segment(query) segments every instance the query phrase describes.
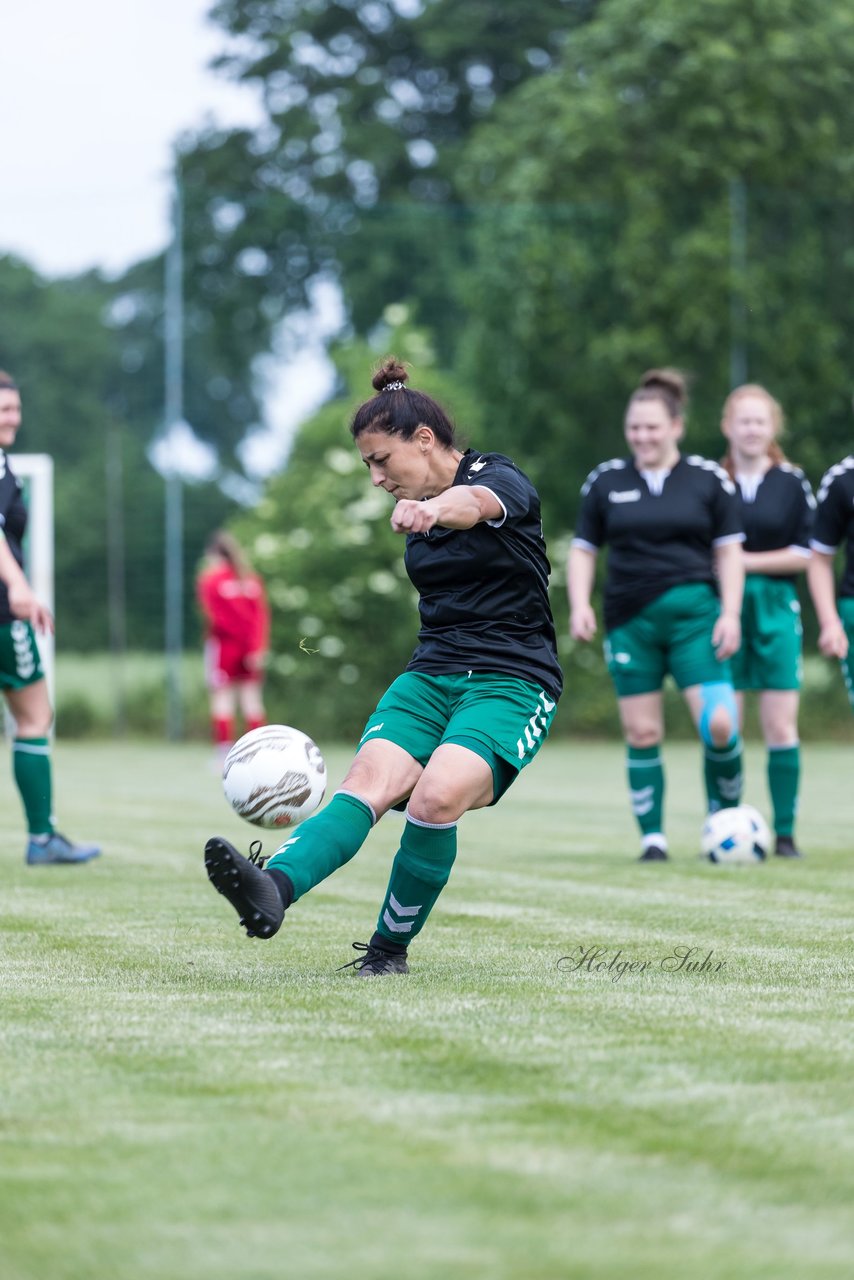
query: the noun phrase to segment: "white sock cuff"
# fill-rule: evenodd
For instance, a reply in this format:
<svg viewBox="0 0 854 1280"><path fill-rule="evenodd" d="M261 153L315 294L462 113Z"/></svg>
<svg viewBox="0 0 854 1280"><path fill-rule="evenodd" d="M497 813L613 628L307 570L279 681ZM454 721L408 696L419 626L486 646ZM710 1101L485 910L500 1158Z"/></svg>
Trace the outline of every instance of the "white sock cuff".
<svg viewBox="0 0 854 1280"><path fill-rule="evenodd" d="M347 796L357 800L369 810L371 817L371 825L374 826L378 821L376 812L371 804L363 797L354 792L344 789L338 789L332 794Z"/></svg>
<svg viewBox="0 0 854 1280"><path fill-rule="evenodd" d="M457 822L455 821L448 823L432 823L414 818L407 807L405 814L406 820L419 827L428 829L439 830L449 830L457 826Z"/></svg>

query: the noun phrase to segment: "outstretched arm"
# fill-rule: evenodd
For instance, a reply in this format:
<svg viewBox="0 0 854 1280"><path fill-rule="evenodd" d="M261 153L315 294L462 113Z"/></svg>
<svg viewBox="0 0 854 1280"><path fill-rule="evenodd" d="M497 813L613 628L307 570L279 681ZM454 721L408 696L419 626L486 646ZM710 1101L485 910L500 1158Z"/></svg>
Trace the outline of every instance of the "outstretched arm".
<svg viewBox="0 0 854 1280"><path fill-rule="evenodd" d="M402 499L396 503L391 519L392 530L399 533L423 533L437 525L453 529L468 529L482 521L503 519L505 512L497 497L490 490L478 486L454 485L442 493L424 501Z"/></svg>

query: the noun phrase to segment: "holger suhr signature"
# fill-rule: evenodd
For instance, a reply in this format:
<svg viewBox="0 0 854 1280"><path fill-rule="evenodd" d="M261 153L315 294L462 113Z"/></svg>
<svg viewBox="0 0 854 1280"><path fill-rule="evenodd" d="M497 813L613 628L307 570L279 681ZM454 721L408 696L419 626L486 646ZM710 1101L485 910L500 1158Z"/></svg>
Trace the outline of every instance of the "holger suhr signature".
<svg viewBox="0 0 854 1280"><path fill-rule="evenodd" d="M570 954L560 957L556 966L563 971L573 973L604 973L616 982L627 974L640 974L655 970L681 974L719 973L727 964L726 958L716 958L714 950L695 946L677 945L662 956L649 959L631 959L625 955L622 947L616 950L602 946L578 944Z"/></svg>

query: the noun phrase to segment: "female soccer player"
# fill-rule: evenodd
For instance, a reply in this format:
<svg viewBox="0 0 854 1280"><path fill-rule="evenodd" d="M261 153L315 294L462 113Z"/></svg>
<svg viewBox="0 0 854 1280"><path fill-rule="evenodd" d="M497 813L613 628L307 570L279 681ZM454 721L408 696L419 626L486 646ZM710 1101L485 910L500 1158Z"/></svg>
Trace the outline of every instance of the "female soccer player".
<svg viewBox="0 0 854 1280"><path fill-rule="evenodd" d="M742 645L731 661L740 715L743 721L744 689L758 689L760 722L768 752L767 777L774 815L777 856L801 856L793 838L800 773L798 710L802 663L802 626L794 575L805 572L810 558L809 544L815 501L804 473L787 462L777 439L783 424L782 408L764 387L751 384L734 389L723 406L722 431L729 443L723 466L738 487L746 536L742 554L746 577L742 616Z"/></svg>
<svg viewBox="0 0 854 1280"><path fill-rule="evenodd" d="M237 911L250 936L270 937L280 928L286 908L355 855L373 825L392 807L406 807L405 824L375 932L353 965L364 977L408 972L407 946L418 935L450 874L456 854L456 825L465 812L495 803L539 750L550 726L563 685L548 594L549 564L542 535L539 498L526 476L505 456L458 447L449 417L429 395L407 388L405 367L389 357L372 379L376 394L357 409L350 430L373 483L393 497L392 528L406 537L405 565L420 596L420 629L417 646L405 672L392 683L367 721L357 752L342 786L322 812L302 824L262 869L218 836L208 841L205 852L208 877Z"/></svg>
<svg viewBox="0 0 854 1280"><path fill-rule="evenodd" d="M235 737L235 715L238 704L248 731L266 723L262 692L265 664L269 640L269 609L263 582L250 568L246 557L236 538L224 531L218 531L208 539L206 561L196 581L197 596L206 624L205 669L210 696L212 735L218 752L222 757L226 754Z"/></svg>
<svg viewBox="0 0 854 1280"><path fill-rule="evenodd" d="M854 661L851 656L854 645L854 455L849 455L827 471L822 479L817 498L818 503L811 547L812 555L808 571L808 583L820 626L818 645L822 653L840 660L851 705L854 711ZM845 562L837 600L833 563L835 553L845 541Z"/></svg>
<svg viewBox="0 0 854 1280"><path fill-rule="evenodd" d="M740 645L740 615L744 576L740 544L744 537L734 485L717 463L680 453L686 392L683 376L671 369L647 372L629 401L623 426L631 457L603 462L587 479L568 564L571 637L590 642L598 629L591 599L599 548L610 545L604 597L605 655L617 692L620 716L627 747L627 769L632 808L641 832L641 861L666 861L668 854L663 821L664 775L660 749L664 730L661 688L669 671L683 693L704 745L706 786L709 811L739 803L743 762L737 711L728 660Z"/></svg>
<svg viewBox="0 0 854 1280"><path fill-rule="evenodd" d="M53 716L34 631L53 630L51 612L35 598L22 570L23 561L22 542L28 518L19 482L15 477L5 451L14 445L21 422L21 400L18 388L10 375L0 370L0 685L16 727L12 745L14 776L23 804L30 832L25 857L29 865L83 863L101 853L96 845L75 844L55 830L52 812L52 776L49 733Z"/></svg>

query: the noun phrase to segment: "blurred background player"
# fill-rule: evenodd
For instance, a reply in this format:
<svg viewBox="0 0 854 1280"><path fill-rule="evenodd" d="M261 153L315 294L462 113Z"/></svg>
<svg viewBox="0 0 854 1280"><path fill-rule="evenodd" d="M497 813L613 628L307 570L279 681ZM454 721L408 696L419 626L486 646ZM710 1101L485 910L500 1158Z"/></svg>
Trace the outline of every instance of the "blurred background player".
<svg viewBox="0 0 854 1280"><path fill-rule="evenodd" d="M568 561L570 633L575 640L592 641L598 627L591 601L599 549L610 546L604 594L605 655L617 693L620 717L627 748L627 770L633 812L641 832L641 861L666 861L668 857L663 818L664 778L661 748L664 733L662 687L668 672L682 691L704 745L704 773L709 812L739 803L742 783L742 751L729 660L739 646L743 583L741 514L732 481L716 463L695 456L683 457L679 447L684 431L685 381L677 371L664 369L647 372L627 405L623 431L632 457L607 460L591 473L582 489L582 502Z"/></svg>
<svg viewBox="0 0 854 1280"><path fill-rule="evenodd" d="M807 569L815 500L805 474L788 462L777 440L783 426L782 406L760 385L750 384L734 389L723 406L722 431L729 445L722 465L738 487L746 538L742 551L746 578L742 616L742 645L730 660L742 724L744 711L744 690L759 690L759 718L767 752L767 781L772 804L776 837L775 854L785 857L801 856L793 838L800 777L800 750L798 728L799 691L802 677L802 624L795 577Z"/></svg>
<svg viewBox="0 0 854 1280"><path fill-rule="evenodd" d="M250 935L269 937L279 930L287 908L356 854L374 824L392 807L406 809L404 828L371 942L353 944L362 954L352 964L363 978L408 973L407 947L424 925L449 876L457 853L457 822L465 812L496 803L544 743L563 686L548 592L549 571L537 492L507 456L458 447L449 417L429 395L406 388L406 368L389 357L373 377L376 394L358 408L350 429L372 482L393 497L392 530L406 537L405 566L419 594L420 628L417 647L404 673L392 683L367 721L360 745L341 787L322 812L302 823L262 870L218 836L206 842L205 861L210 881L232 904Z"/></svg>
<svg viewBox="0 0 854 1280"><path fill-rule="evenodd" d="M817 510L811 545L812 555L808 571L808 581L820 628L818 646L823 655L840 659L851 706L854 711L854 659L851 654L854 643L854 455L849 455L827 471L822 479L817 496ZM837 595L834 567L834 555L844 542L845 548L843 572Z"/></svg>
<svg viewBox="0 0 854 1280"><path fill-rule="evenodd" d="M99 855L101 849L91 844L75 844L54 829L51 750L49 736L53 715L34 630L53 630L53 620L49 610L35 598L23 572L22 542L28 517L19 484L5 452L14 445L21 422L21 400L19 391L10 375L0 370L0 686L16 726L12 746L14 778L23 803L29 834L25 857L29 865L83 863Z"/></svg>
<svg viewBox="0 0 854 1280"><path fill-rule="evenodd" d="M197 598L205 620L205 673L210 695L210 709L213 739L219 756L223 758L236 738L235 721L238 707L245 722L246 732L266 723L263 695L263 683L269 643L270 613L263 581L252 570L237 538L221 529L210 536L206 548L206 558L197 578Z"/></svg>

